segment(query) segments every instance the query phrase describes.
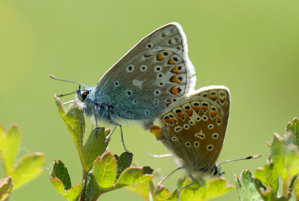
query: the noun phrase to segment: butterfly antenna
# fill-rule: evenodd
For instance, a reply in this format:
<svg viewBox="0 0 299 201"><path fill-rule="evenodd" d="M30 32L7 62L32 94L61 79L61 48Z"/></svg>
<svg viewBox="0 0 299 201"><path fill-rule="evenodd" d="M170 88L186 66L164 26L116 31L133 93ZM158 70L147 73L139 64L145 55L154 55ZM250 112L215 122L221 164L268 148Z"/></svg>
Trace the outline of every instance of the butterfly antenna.
<svg viewBox="0 0 299 201"><path fill-rule="evenodd" d="M50 75L49 76L49 77L55 80L57 80L67 82L79 84L81 86L86 87L84 84L74 81L65 80L54 77L56 76Z"/></svg>
<svg viewBox="0 0 299 201"><path fill-rule="evenodd" d="M172 154L167 154L157 155L151 154L147 152L145 152L145 154L151 157L156 158L164 158L172 156Z"/></svg>
<svg viewBox="0 0 299 201"><path fill-rule="evenodd" d="M235 159L224 161L218 164L218 166L219 166L225 163L237 161L244 160L246 160L258 158L262 156L261 154L257 154L259 155L255 155L242 158L236 159Z"/></svg>

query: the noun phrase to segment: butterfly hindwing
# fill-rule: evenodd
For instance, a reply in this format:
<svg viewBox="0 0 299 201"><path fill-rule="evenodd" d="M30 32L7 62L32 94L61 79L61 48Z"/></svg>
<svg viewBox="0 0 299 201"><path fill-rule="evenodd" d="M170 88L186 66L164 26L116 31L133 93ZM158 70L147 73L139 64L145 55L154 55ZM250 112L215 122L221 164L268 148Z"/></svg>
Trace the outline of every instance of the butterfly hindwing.
<svg viewBox="0 0 299 201"><path fill-rule="evenodd" d="M183 165L194 170L205 172L209 170L213 167L217 160L223 145L229 114L230 96L229 91L226 87L220 86L211 86L209 87L205 87L198 90L166 109L162 114L161 119L165 126L162 133L161 141L167 147L177 156Z"/></svg>

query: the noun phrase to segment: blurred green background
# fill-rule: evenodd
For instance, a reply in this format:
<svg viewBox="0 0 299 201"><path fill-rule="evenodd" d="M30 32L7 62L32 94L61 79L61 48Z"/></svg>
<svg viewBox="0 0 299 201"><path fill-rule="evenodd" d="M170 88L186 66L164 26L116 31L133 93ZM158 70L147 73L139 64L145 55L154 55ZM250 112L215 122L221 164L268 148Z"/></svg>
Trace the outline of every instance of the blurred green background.
<svg viewBox="0 0 299 201"><path fill-rule="evenodd" d="M197 80L196 89L207 85L225 85L231 90L231 114L224 146L218 161L262 153L263 157L256 160L237 162L223 165L222 170L226 172L225 177L234 185L234 174L239 175L242 169L248 168L252 171L265 164L268 153L266 142L271 140L273 132L284 134L287 122L299 115L298 101L299 69L299 1L268 1L264 0L246 1L227 0L223 1L177 1L171 0L155 1L129 1L31 0L24 1L16 0L0 0L0 67L1 71L0 104L0 121L6 130L14 123L18 124L23 134L23 140L20 155L37 151L44 152L46 157L45 170L42 175L30 183L12 193L11 200L19 201L28 200L50 201L55 200L64 200L54 189L49 180L49 175L53 159L61 159L67 165L74 185L81 181L81 169L79 160L70 136L56 109L53 93L66 93L74 91L77 85L55 81L47 77L50 73L60 78L78 81L93 86L112 65L143 37L155 29L167 23L175 21L181 24L187 36L189 48L189 56L196 69ZM154 168L159 167L164 175L177 168L172 158L156 159L146 156L145 152L156 154L168 153L152 134L143 130L137 125L124 125L125 142L128 149L134 153L134 158L141 166L148 165ZM143 200L139 196L125 189L121 189L112 193L103 194L102 200ZM108 149L114 154L120 154L124 151L120 141L120 133L117 128ZM178 172L165 181L164 185L172 191L175 187L175 182L182 172ZM232 191L214 200L238 200L237 190ZM71 100L73 95L61 99L65 102ZM0 178L4 172L0 170Z"/></svg>

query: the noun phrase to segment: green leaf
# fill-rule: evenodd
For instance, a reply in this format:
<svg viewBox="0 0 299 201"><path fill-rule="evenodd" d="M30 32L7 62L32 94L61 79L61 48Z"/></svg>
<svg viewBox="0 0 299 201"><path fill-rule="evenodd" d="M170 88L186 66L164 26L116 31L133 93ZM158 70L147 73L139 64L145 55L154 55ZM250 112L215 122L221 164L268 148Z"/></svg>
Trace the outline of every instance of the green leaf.
<svg viewBox="0 0 299 201"><path fill-rule="evenodd" d="M53 169L50 174L50 180L57 192L64 196L64 198L70 201L73 201L78 200L80 194L84 185L84 182L80 185L71 186L71 181L67 168L61 160L55 161L57 160L54 160Z"/></svg>
<svg viewBox="0 0 299 201"><path fill-rule="evenodd" d="M0 200L5 200L8 196L9 198L9 194L8 193L13 189L12 178L10 177L6 177L8 178L4 178L0 180Z"/></svg>
<svg viewBox="0 0 299 201"><path fill-rule="evenodd" d="M259 179L253 178L254 183L257 190L261 196L264 201L272 201L277 200L277 194L274 194L271 188L269 189L266 188L263 183Z"/></svg>
<svg viewBox="0 0 299 201"><path fill-rule="evenodd" d="M157 201L162 201L166 200L166 199L169 195L169 190L165 188L165 187L161 185L157 185L154 190L154 200Z"/></svg>
<svg viewBox="0 0 299 201"><path fill-rule="evenodd" d="M94 162L93 167L93 174L101 193L103 193L120 188L126 186L131 185L135 185L139 183L145 182L149 182L152 178L153 176L147 174L143 175L143 168L137 167L130 167L125 169L121 174L119 178L115 184L117 168L116 160L112 155L110 152L106 152L102 156L97 158ZM129 155L125 154L122 157L126 158ZM123 164L127 164L126 159Z"/></svg>
<svg viewBox="0 0 299 201"><path fill-rule="evenodd" d="M287 133L284 142L278 134L274 134L274 137L273 142L271 148L271 154L274 166L274 167L285 182L289 182L291 178L299 173L299 155L297 147L293 144L294 139L293 141L292 138L294 136L289 134L291 133Z"/></svg>
<svg viewBox="0 0 299 201"><path fill-rule="evenodd" d="M244 170L241 172L240 179L235 175L235 179L238 192L240 200L243 201L249 201L253 200L258 201L263 201L263 200L261 196L255 187L251 174L252 173L248 170L244 171Z"/></svg>
<svg viewBox="0 0 299 201"><path fill-rule="evenodd" d="M65 189L63 184L61 180L57 178L50 177L50 180L57 192L61 194L62 195L66 194L65 193Z"/></svg>
<svg viewBox="0 0 299 201"><path fill-rule="evenodd" d="M299 200L299 182L297 178L297 181L294 187L294 191L295 197L296 199L294 200Z"/></svg>
<svg viewBox="0 0 299 201"><path fill-rule="evenodd" d="M73 201L78 200L81 192L84 185L84 183L80 185L76 185L71 188L65 193L64 197L69 201Z"/></svg>
<svg viewBox="0 0 299 201"><path fill-rule="evenodd" d="M1 124L0 126L0 151L3 162L4 167L6 172L6 175L10 175L11 172L13 168L18 152L21 142L21 133L17 126L18 125L14 125L7 131L9 132L5 133L3 128Z"/></svg>
<svg viewBox="0 0 299 201"><path fill-rule="evenodd" d="M187 177L184 175L183 175L179 177L177 181L177 189L181 189Z"/></svg>
<svg viewBox="0 0 299 201"><path fill-rule="evenodd" d="M95 177L97 183L100 189L104 191L110 188L112 188L115 181L116 175L116 160L110 152L108 152L99 157L94 161L93 168L93 173Z"/></svg>
<svg viewBox="0 0 299 201"><path fill-rule="evenodd" d="M108 143L104 142L106 141L106 137L105 133L110 132L110 129L109 129L105 131L104 128L97 128L92 131L83 147L82 153L83 163L83 167L85 171L86 172L87 172L92 168L93 162L97 157L102 155L105 151L107 147ZM97 129L97 133L96 131Z"/></svg>
<svg viewBox="0 0 299 201"><path fill-rule="evenodd" d="M257 168L257 169L254 174L255 174L256 178L262 181L265 186L269 189L273 189L272 190L275 195L277 195L277 193L279 185L279 180L278 173L275 169L273 163L271 163L266 165L262 168Z"/></svg>
<svg viewBox="0 0 299 201"><path fill-rule="evenodd" d="M138 183L145 182L149 182L152 180L153 176L148 174L143 175L143 168L137 167L130 167L123 171L118 180L115 184L115 187L119 188L124 186L137 184Z"/></svg>
<svg viewBox="0 0 299 201"><path fill-rule="evenodd" d="M172 192L167 196L166 201L176 201L178 197L177 190L176 190Z"/></svg>
<svg viewBox="0 0 299 201"><path fill-rule="evenodd" d="M286 197L290 198L292 194L293 190L295 195L296 195L296 194L295 190L294 192L295 185L297 181L298 175L295 175L291 180L289 186L288 192L288 196Z"/></svg>
<svg viewBox="0 0 299 201"><path fill-rule="evenodd" d="M156 201L175 201L177 198L178 197L177 190L174 191L170 193L168 192L170 191L161 185L157 185L154 190L153 196L153 200Z"/></svg>
<svg viewBox="0 0 299 201"><path fill-rule="evenodd" d="M144 166L143 169L143 174L152 174L154 170L148 166Z"/></svg>
<svg viewBox="0 0 299 201"><path fill-rule="evenodd" d="M83 165L83 162L81 148L83 145L83 139L85 128L85 122L84 115L82 115L82 111L80 107L76 101L75 101L71 103L66 111L61 102L59 98L55 95L55 100L56 104L59 114L63 120L73 139L75 145L80 157L82 163ZM81 122L81 128L80 125L80 120Z"/></svg>
<svg viewBox="0 0 299 201"><path fill-rule="evenodd" d="M71 186L71 181L67 168L61 160L55 161L57 160L54 160L53 169L52 173L51 171L51 176L54 178L58 178L63 184L64 185L64 189L66 190L70 189L72 185Z"/></svg>
<svg viewBox="0 0 299 201"><path fill-rule="evenodd" d="M19 187L23 185L37 177L44 171L43 166L45 161L44 156L44 154L39 152L35 152L37 153L28 154L24 156L20 159L11 173L11 174L14 184L15 187Z"/></svg>
<svg viewBox="0 0 299 201"><path fill-rule="evenodd" d="M96 180L94 176L90 171L87 175L86 179L85 192L85 201L92 201L97 200L97 199L100 194L100 190L97 184Z"/></svg>
<svg viewBox="0 0 299 201"><path fill-rule="evenodd" d="M189 187L185 188L181 191L181 200L196 201L202 201L211 199L221 195L225 193L234 188L234 186L226 184L228 183L226 179L221 177L222 178L216 178L212 179L207 182L202 186L200 188L196 187L202 185L202 184L197 182L196 184ZM193 182L187 178L183 184L183 186L184 186L189 184Z"/></svg>
<svg viewBox="0 0 299 201"><path fill-rule="evenodd" d="M148 183L139 183L137 184L124 187L134 192L141 196L143 199L148 200L149 196L150 188L150 184Z"/></svg>
<svg viewBox="0 0 299 201"><path fill-rule="evenodd" d="M299 120L296 116L292 121L293 122L289 122L287 125L287 131L292 131L295 138L295 142L294 142L299 150Z"/></svg>
<svg viewBox="0 0 299 201"><path fill-rule="evenodd" d="M132 153L125 152L121 154L119 158L117 155L114 155L115 158L117 162L117 171L116 180L118 179L120 175L126 168L130 167L131 163L132 163L133 155Z"/></svg>
<svg viewBox="0 0 299 201"><path fill-rule="evenodd" d="M84 185L84 183L81 185L76 185L68 190L69 191L66 191L63 184L61 180L57 178L50 177L51 182L56 190L58 192L62 195L65 196L63 197L69 201L73 201L78 200L78 198L81 192Z"/></svg>
<svg viewBox="0 0 299 201"><path fill-rule="evenodd" d="M271 145L271 155L275 169L279 172L280 176L285 180L288 178L288 174L286 169L285 168L285 155L284 146L282 140L282 139L278 134L274 133L274 136L273 141Z"/></svg>

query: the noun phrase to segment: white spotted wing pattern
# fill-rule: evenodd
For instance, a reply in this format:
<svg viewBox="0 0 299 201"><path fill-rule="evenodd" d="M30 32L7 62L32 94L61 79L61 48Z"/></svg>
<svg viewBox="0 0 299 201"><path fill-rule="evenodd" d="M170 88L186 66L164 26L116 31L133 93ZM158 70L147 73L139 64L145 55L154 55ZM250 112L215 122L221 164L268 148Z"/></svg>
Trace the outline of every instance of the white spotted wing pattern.
<svg viewBox="0 0 299 201"><path fill-rule="evenodd" d="M120 125L120 121L125 120L138 120L147 130L152 124L152 123L159 113L171 104L193 90L195 83L194 68L188 57L188 49L186 41L186 37L181 26L177 23L171 23L163 26L154 31L144 38L138 43L116 63L107 71L94 87L87 87L77 91L77 100L82 106L84 111L87 116L93 116L97 119L103 120L113 124Z"/></svg>
<svg viewBox="0 0 299 201"><path fill-rule="evenodd" d="M206 174L220 175L216 161L221 151L224 140L229 116L230 98L230 93L227 87L221 86L210 86L208 87L204 87L183 98L178 102L172 105L163 112L160 118L164 125L160 133L156 136L174 155L178 159L179 167L183 167L192 177L196 178L201 177ZM155 125L152 129L155 129Z"/></svg>

